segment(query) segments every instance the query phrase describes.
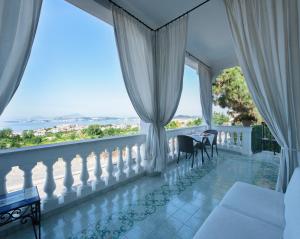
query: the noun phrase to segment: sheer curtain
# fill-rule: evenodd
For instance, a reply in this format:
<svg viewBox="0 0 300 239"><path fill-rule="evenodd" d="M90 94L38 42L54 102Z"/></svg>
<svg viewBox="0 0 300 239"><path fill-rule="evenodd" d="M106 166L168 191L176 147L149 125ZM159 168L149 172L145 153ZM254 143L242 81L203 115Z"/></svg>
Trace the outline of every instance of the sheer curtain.
<svg viewBox="0 0 300 239"><path fill-rule="evenodd" d="M199 62L198 65L199 84L200 88L200 99L202 110L202 114L205 121L209 128L211 128L212 116L212 99L213 101L212 94L212 81L210 71L211 70Z"/></svg>
<svg viewBox="0 0 300 239"><path fill-rule="evenodd" d="M27 62L29 58L39 19L40 11L42 3L42 0L15 0L11 1L0 1L0 116L10 101L18 87L24 72Z"/></svg>
<svg viewBox="0 0 300 239"><path fill-rule="evenodd" d="M146 149L146 158L150 161L148 170L152 172L161 172L165 169L168 156L168 144L164 127L173 117L177 108L181 94L185 55L187 27L187 15L158 31L153 31L146 27L135 19L130 16L121 9L113 5L112 8L115 34L120 60L124 80L128 95L139 117L145 122L150 124L147 136Z"/></svg>
<svg viewBox="0 0 300 239"><path fill-rule="evenodd" d="M277 185L277 190L281 191L285 191L291 176L294 170L299 164L298 160L300 145L300 109L299 105L300 99L299 95L300 89L300 69L299 18L300 14L298 0L267 0L263 1L259 0L225 0L226 9L236 49L237 56L240 64L245 75L246 81L257 108L263 117L274 136L282 148L279 175Z"/></svg>

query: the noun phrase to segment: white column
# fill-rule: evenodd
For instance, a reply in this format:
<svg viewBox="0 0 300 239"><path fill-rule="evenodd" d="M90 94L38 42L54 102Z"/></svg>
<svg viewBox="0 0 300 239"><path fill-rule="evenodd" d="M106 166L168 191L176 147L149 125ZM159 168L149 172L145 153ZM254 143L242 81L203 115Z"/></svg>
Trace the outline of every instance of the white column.
<svg viewBox="0 0 300 239"><path fill-rule="evenodd" d="M63 197L64 203L68 203L66 202L72 201L77 198L76 191L72 188L74 181L74 180L72 172L72 167L71 169L73 157L66 157L62 159L65 161L65 166L64 183L64 190Z"/></svg>
<svg viewBox="0 0 300 239"><path fill-rule="evenodd" d="M113 174L113 170L112 155L113 149L108 149L108 156L107 169L106 167L107 172L108 176L107 174L106 183L107 185L111 185L115 183L116 181L116 179Z"/></svg>
<svg viewBox="0 0 300 239"><path fill-rule="evenodd" d="M89 194L90 192L91 194L92 189L91 185L88 184L89 174L87 167L87 159L89 155L90 154L84 154L80 155L82 161L81 168L80 181L81 179L81 185L78 189L78 195L80 196L84 196Z"/></svg>
<svg viewBox="0 0 300 239"><path fill-rule="evenodd" d="M118 148L118 164L117 162L118 171L117 178L119 182L124 180L126 178L126 174L124 172L124 167L123 152L123 148L124 147L120 146Z"/></svg>
<svg viewBox="0 0 300 239"><path fill-rule="evenodd" d="M252 127L243 127L243 131L242 148L242 153L248 155L252 155Z"/></svg>
<svg viewBox="0 0 300 239"><path fill-rule="evenodd" d="M131 145L126 147L127 161L127 177L130 177L134 175L134 172L132 168L132 147Z"/></svg>
<svg viewBox="0 0 300 239"><path fill-rule="evenodd" d="M99 153L95 153L95 166L94 171L95 181L93 185L93 190L95 191L103 189L105 187L105 183L102 179L101 177L102 175L101 157L101 154Z"/></svg>
<svg viewBox="0 0 300 239"><path fill-rule="evenodd" d="M43 161L45 162L43 162L46 167L46 179L44 187L44 192L46 193L46 197L43 201L43 207L45 211L50 210L58 205L58 199L56 195L54 195L54 192L56 188L56 184L54 179L53 170L53 164L56 162Z"/></svg>

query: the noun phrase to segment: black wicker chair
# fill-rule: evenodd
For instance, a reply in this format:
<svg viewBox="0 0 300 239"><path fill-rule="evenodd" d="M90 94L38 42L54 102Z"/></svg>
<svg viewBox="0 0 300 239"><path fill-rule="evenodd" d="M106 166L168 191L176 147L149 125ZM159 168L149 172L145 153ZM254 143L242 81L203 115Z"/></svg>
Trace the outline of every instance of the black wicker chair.
<svg viewBox="0 0 300 239"><path fill-rule="evenodd" d="M197 151L196 151L194 146L194 142L193 138L185 135L178 135L177 138L178 148L178 152L177 165L179 162L180 158L180 154L182 153L186 153L186 160L189 153L190 156L189 158L193 157L192 158L192 169L193 167L195 155Z"/></svg>
<svg viewBox="0 0 300 239"><path fill-rule="evenodd" d="M215 149L218 156L217 140L218 132L217 130L206 130L201 134L213 134L214 136L212 143L210 143L207 139L205 142L206 145L211 146L211 155L213 158L213 146L215 146Z"/></svg>

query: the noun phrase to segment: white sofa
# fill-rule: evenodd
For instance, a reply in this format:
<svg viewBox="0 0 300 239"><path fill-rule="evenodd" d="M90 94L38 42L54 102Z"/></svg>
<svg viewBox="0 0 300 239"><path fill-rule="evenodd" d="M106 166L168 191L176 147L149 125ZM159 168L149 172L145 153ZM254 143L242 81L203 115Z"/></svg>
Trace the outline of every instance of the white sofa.
<svg viewBox="0 0 300 239"><path fill-rule="evenodd" d="M227 193L219 204L208 217L194 237L194 239L300 239L300 168L297 168L294 172L285 194L271 190L240 182L235 183Z"/></svg>

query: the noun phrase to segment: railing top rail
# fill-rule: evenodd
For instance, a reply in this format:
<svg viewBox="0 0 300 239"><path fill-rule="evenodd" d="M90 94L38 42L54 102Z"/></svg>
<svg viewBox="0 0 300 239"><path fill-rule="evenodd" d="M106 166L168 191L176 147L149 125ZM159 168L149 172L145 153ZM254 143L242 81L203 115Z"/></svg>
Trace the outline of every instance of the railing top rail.
<svg viewBox="0 0 300 239"><path fill-rule="evenodd" d="M251 125L250 127L247 127L240 125L229 126L225 125L216 125L211 127L214 129L222 128L227 129L241 129L241 130L243 129L247 130L248 129L252 129Z"/></svg>
<svg viewBox="0 0 300 239"><path fill-rule="evenodd" d="M48 144L36 146L31 146L19 148L15 148L7 149L0 150L0 159L1 157L13 154L18 154L35 151L53 150L61 148L80 147L84 147L85 145L96 144L108 144L115 141L120 141L120 143L123 143L127 141L133 141L140 138L139 142L145 140L146 136L147 135L141 134L133 134L135 135L116 136L101 138L93 139L89 139L74 141L51 144Z"/></svg>
<svg viewBox="0 0 300 239"><path fill-rule="evenodd" d="M167 132L174 132L178 131L191 130L195 129L202 128L206 127L206 125L198 125L200 126L186 127L179 128L173 129L168 129Z"/></svg>

